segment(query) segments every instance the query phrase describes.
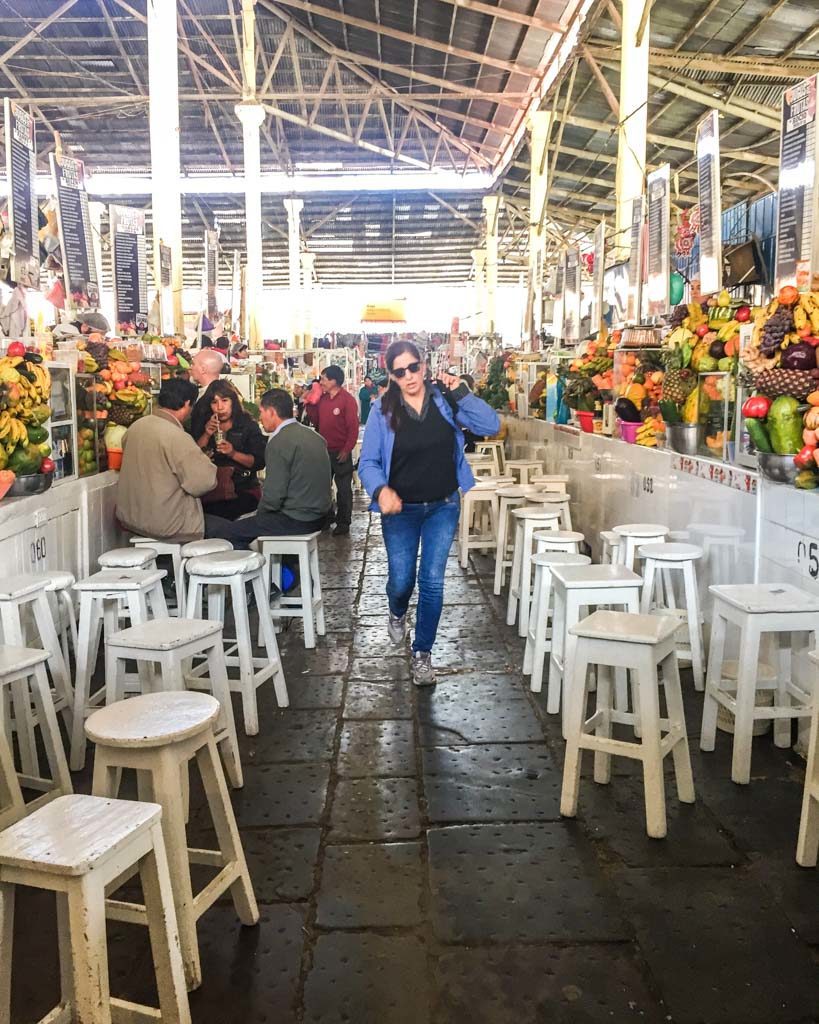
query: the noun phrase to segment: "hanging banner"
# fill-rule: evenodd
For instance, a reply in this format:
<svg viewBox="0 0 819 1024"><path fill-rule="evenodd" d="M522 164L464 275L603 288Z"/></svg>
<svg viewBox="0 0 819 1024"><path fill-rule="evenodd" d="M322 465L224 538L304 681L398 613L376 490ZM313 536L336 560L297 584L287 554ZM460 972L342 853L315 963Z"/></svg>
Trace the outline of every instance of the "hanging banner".
<svg viewBox="0 0 819 1024"><path fill-rule="evenodd" d="M566 250L565 259L565 283L564 287L563 332L564 339L569 343L578 341L580 333L581 281L582 269L579 249L575 247Z"/></svg>
<svg viewBox="0 0 819 1024"><path fill-rule="evenodd" d="M647 177L648 209L648 288L648 316L664 316L670 309L670 164L664 164Z"/></svg>
<svg viewBox="0 0 819 1024"><path fill-rule="evenodd" d="M639 322L642 315L642 272L644 204L642 195L632 201L632 210L628 268L629 284L626 320L631 323Z"/></svg>
<svg viewBox="0 0 819 1024"><path fill-rule="evenodd" d="M703 293L709 295L719 292L722 288L721 189L720 175L719 120L718 111L712 110L696 127L696 151L700 216L699 238L700 242L700 286Z"/></svg>
<svg viewBox="0 0 819 1024"><path fill-rule="evenodd" d="M240 255L238 250L234 250L233 257L231 286L231 305L230 328L234 333L241 334L241 318L240 314L241 300L241 274Z"/></svg>
<svg viewBox="0 0 819 1024"><path fill-rule="evenodd" d="M7 187L8 191L8 222L13 244L11 268L11 279L16 284L35 289L39 287L40 262L38 232L38 208L35 183L36 150L35 139L35 121L24 108L6 98L4 102Z"/></svg>
<svg viewBox="0 0 819 1024"><path fill-rule="evenodd" d="M367 323L406 323L405 299L396 299L383 302L367 304L362 310L361 321Z"/></svg>
<svg viewBox="0 0 819 1024"><path fill-rule="evenodd" d="M147 264L146 259L145 211L113 205L109 208L111 247L113 259L113 275L116 328L118 332L129 334L143 334L147 330L148 316Z"/></svg>
<svg viewBox="0 0 819 1024"><path fill-rule="evenodd" d="M565 252L562 252L558 258L557 268L555 272L554 295L555 295L553 317L553 335L558 342L563 339L564 306L565 272Z"/></svg>
<svg viewBox="0 0 819 1024"><path fill-rule="evenodd" d="M219 229L208 229L205 233L205 271L207 315L212 322L216 321L219 313L217 299L219 240Z"/></svg>
<svg viewBox="0 0 819 1024"><path fill-rule="evenodd" d="M816 180L817 161L819 154L816 126L818 76L813 76L786 90L783 95L775 277L777 290L786 285L795 285L800 292L819 290L819 191Z"/></svg>
<svg viewBox="0 0 819 1024"><path fill-rule="evenodd" d="M606 223L604 218L595 230L594 237L592 278L592 295L590 317L590 332L595 333L600 330L603 312L603 286L605 269Z"/></svg>
<svg viewBox="0 0 819 1024"><path fill-rule="evenodd" d="M174 335L174 317L172 283L173 276L172 257L171 247L159 242L159 285L162 332L167 335Z"/></svg>
<svg viewBox="0 0 819 1024"><path fill-rule="evenodd" d="M63 265L63 274L68 308L78 310L99 309L99 281L89 209L88 195L85 186L83 162L65 155L58 156L52 153L49 157L57 200L58 223Z"/></svg>

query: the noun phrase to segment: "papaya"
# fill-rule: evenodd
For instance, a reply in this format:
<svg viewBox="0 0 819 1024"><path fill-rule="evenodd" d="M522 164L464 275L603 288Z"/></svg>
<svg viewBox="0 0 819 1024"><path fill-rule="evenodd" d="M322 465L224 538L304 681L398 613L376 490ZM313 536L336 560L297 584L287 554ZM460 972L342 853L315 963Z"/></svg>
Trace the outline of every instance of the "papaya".
<svg viewBox="0 0 819 1024"><path fill-rule="evenodd" d="M685 402L682 409L682 418L684 423L689 424L696 424L699 420L699 390L695 388L688 397Z"/></svg>
<svg viewBox="0 0 819 1024"><path fill-rule="evenodd" d="M38 445L48 441L49 437L48 431L42 426L36 423L27 426L27 434L29 442L34 445Z"/></svg>
<svg viewBox="0 0 819 1024"><path fill-rule="evenodd" d="M8 468L12 470L17 476L30 475L38 472L43 457L36 447L29 445L18 445L11 454L8 460Z"/></svg>

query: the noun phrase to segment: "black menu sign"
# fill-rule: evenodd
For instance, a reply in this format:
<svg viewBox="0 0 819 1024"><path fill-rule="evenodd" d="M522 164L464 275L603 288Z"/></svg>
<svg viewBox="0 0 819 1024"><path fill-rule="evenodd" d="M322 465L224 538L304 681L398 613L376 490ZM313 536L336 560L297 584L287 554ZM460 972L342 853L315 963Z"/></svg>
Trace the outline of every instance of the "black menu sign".
<svg viewBox="0 0 819 1024"><path fill-rule="evenodd" d="M776 258L775 276L777 290L786 285L795 285L801 292L819 289L819 218L817 214L818 193L816 179L817 140L816 133L817 98L817 76L813 76L786 90L783 95Z"/></svg>
<svg viewBox="0 0 819 1024"><path fill-rule="evenodd" d="M57 198L58 221L63 263L63 273L68 301L71 308L83 310L99 308L99 282L94 251L88 199L85 187L83 162L67 156L51 154L50 161Z"/></svg>
<svg viewBox="0 0 819 1024"><path fill-rule="evenodd" d="M700 220L699 233L700 255L700 290L703 295L710 295L720 291L722 287L721 193L718 112L713 110L697 125L696 138L696 150Z"/></svg>
<svg viewBox="0 0 819 1024"><path fill-rule="evenodd" d="M13 282L26 287L38 288L40 263L38 232L38 209L35 182L36 151L35 146L35 121L24 108L6 98L4 102L6 162L8 197L8 218L13 244L11 275Z"/></svg>
<svg viewBox="0 0 819 1024"><path fill-rule="evenodd" d="M554 302L553 323L553 334L556 339L562 340L563 336L564 311L565 301L564 295L565 285L565 252L560 254L555 274L555 286L554 293L556 297Z"/></svg>
<svg viewBox="0 0 819 1024"><path fill-rule="evenodd" d="M648 315L653 316L661 316L669 312L670 260L670 166L665 164L647 176L648 207L648 280L647 284L648 300Z"/></svg>
<svg viewBox="0 0 819 1024"><path fill-rule="evenodd" d="M565 271L563 325L563 337L568 342L574 342L579 341L581 297L581 268L580 253L578 248L574 247L566 250L565 263Z"/></svg>
<svg viewBox="0 0 819 1024"><path fill-rule="evenodd" d="M143 334L147 330L148 316L147 275L145 225L145 211L112 205L109 209L117 331L128 334Z"/></svg>
<svg viewBox="0 0 819 1024"><path fill-rule="evenodd" d="M169 246L159 243L159 249L160 271L160 287L164 289L171 286L172 278L172 252Z"/></svg>
<svg viewBox="0 0 819 1024"><path fill-rule="evenodd" d="M217 291L219 235L218 230L208 229L205 233L207 314L209 319L214 322L218 316Z"/></svg>
<svg viewBox="0 0 819 1024"><path fill-rule="evenodd" d="M590 317L590 333L596 333L600 329L603 306L603 287L605 268L606 222L604 218L595 230L594 234L592 299Z"/></svg>
<svg viewBox="0 0 819 1024"><path fill-rule="evenodd" d="M643 199L642 195L634 199L632 203L632 211L630 241L629 245L630 251L628 266L628 295L626 315L627 321L631 323L639 322L642 315L642 261L643 239Z"/></svg>

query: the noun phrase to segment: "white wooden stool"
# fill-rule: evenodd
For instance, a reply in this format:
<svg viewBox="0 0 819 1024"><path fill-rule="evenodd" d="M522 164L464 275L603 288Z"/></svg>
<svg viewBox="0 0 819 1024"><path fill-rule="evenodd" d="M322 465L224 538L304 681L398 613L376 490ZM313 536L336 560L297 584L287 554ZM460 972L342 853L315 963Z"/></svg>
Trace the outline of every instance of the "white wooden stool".
<svg viewBox="0 0 819 1024"><path fill-rule="evenodd" d="M747 532L739 526L711 523L691 523L688 528L692 541L703 548L705 564L709 566L711 579L728 580L737 578L737 569L740 563L742 543Z"/></svg>
<svg viewBox="0 0 819 1024"><path fill-rule="evenodd" d="M152 1021L167 1024L191 1024L168 868L159 805L75 795L61 797L0 833L0 1022L10 1021L10 1007L15 889L18 884L56 893L61 989L61 1004L40 1020L38 1024L109 1024L113 1021ZM146 903L145 916L149 930L159 1001L159 1010L111 997L109 987L106 924L106 909L133 906L105 900L105 888L135 869L139 872Z"/></svg>
<svg viewBox="0 0 819 1024"><path fill-rule="evenodd" d="M797 685L791 676L791 634L803 632L811 633L811 646L815 651L819 637L819 598L788 584L750 584L709 587L713 600L711 639L706 680L700 743L701 750L712 751L715 745L717 713L720 704L734 716L734 734L731 778L735 783L746 784L750 781L753 726L756 719L774 719L774 745L785 749L791 745L791 718L810 717L819 698ZM774 705L766 707L755 705L760 643L763 634L773 634L773 640L778 649L777 682L774 692ZM740 630L739 666L735 697L723 687L722 676L726 630L729 623Z"/></svg>
<svg viewBox="0 0 819 1024"><path fill-rule="evenodd" d="M620 543L616 551L617 564L623 565L630 570L634 568L635 557L637 548L647 544L664 543L669 532L668 528L659 524L647 524L633 523L613 527L612 532L620 538Z"/></svg>
<svg viewBox="0 0 819 1024"><path fill-rule="evenodd" d="M559 512L560 518L560 529L567 531L572 531L572 522L569 496L565 493L542 491L537 491L528 496L527 500L528 504Z"/></svg>
<svg viewBox="0 0 819 1024"><path fill-rule="evenodd" d="M54 595L55 606L52 610L56 627L60 640L62 653L67 667L70 667L70 650L74 651L76 656L77 634L76 614L72 597L72 590L76 581L74 575L69 572L55 571L50 571L40 574L46 582L46 593Z"/></svg>
<svg viewBox="0 0 819 1024"><path fill-rule="evenodd" d="M161 583L166 574L164 570L106 569L76 583L74 589L80 594L80 606L70 761L72 770L79 770L84 766L86 745L84 727L84 721L89 711L104 699L105 685L91 694L91 681L97 662L101 639L117 632L121 629L120 616L125 611L132 626L149 621L150 617L163 618L168 615ZM145 679L141 678L137 690L141 689Z"/></svg>
<svg viewBox="0 0 819 1024"><path fill-rule="evenodd" d="M124 688L119 685L125 674L125 664L128 660L160 667L159 676L150 675L150 692L184 690L190 686L208 692L219 701L222 710L216 733L216 741L221 751L227 775L235 788L243 786L242 769L225 659L221 623L205 619L181 619L167 617L127 628L106 638L106 704L111 704L125 697ZM195 659L204 659L203 670L194 676L185 674L185 666Z"/></svg>
<svg viewBox="0 0 819 1024"><path fill-rule="evenodd" d="M529 628L527 633L523 665L523 673L531 675L530 690L540 693L546 653L551 650L551 628L549 624L552 613L551 590L551 570L553 565L588 565L592 560L587 556L574 552L546 550L535 554L532 559L534 570L534 586ZM550 685L547 696L547 712L555 714L559 711L560 687Z"/></svg>
<svg viewBox="0 0 819 1024"><path fill-rule="evenodd" d="M475 442L475 454L479 454L489 455L493 460L493 472L495 476L500 476L505 474L505 465L504 442L499 440L485 440Z"/></svg>
<svg viewBox="0 0 819 1024"><path fill-rule="evenodd" d="M560 474L540 474L536 473L529 476L529 484L549 491L556 492L567 493L567 487L570 479L568 475Z"/></svg>
<svg viewBox="0 0 819 1024"><path fill-rule="evenodd" d="M196 609L201 606L203 592L208 592L208 619L225 622L225 596L230 595L236 635L233 639L225 638L227 666L239 668L239 679L230 681L231 689L241 694L245 732L249 735L257 735L259 728L256 688L272 677L278 706L285 707L289 704L286 684L264 582L265 559L259 552L231 551L192 558L186 567L189 578L187 618L196 618ZM246 589L249 583L252 587L266 656L253 657L252 640L248 615Z"/></svg>
<svg viewBox="0 0 819 1024"><path fill-rule="evenodd" d="M321 580L318 543L321 533L317 531L309 534L293 536L276 536L260 537L254 544L261 552L266 561L265 586L268 596L266 604L274 622L287 618L301 618L303 622L305 649L316 648L316 636L326 636L326 625ZM283 591L282 576L282 561L285 556L298 558L299 584L299 594L286 595ZM278 588L279 594L270 601L271 583ZM263 638L260 631L259 644L263 645Z"/></svg>
<svg viewBox="0 0 819 1024"><path fill-rule="evenodd" d="M72 786L45 666L49 655L44 650L3 645L0 649L0 829L54 798L72 793ZM14 692L15 725L20 737L34 738L34 727L39 725L43 746L50 771L50 778L30 773L24 768L20 773L16 771L8 738L10 731L6 719L6 690ZM24 805L22 788L43 792L40 796ZM35 711L32 715L32 698Z"/></svg>
<svg viewBox="0 0 819 1024"><path fill-rule="evenodd" d="M47 594L48 579L43 575L23 574L0 579L0 622L3 644L23 648L33 646L28 634L28 618L32 617L40 646L48 655L47 665L54 687L54 708L62 713L67 727L71 728L73 713L74 697L67 664L64 657ZM15 723L24 773L38 775L38 756L33 734L33 717L22 712L28 700L26 683L20 681L12 685L12 694L15 707Z"/></svg>
<svg viewBox="0 0 819 1024"><path fill-rule="evenodd" d="M531 561L534 545L533 536L535 532L550 529L559 529L559 512L526 506L512 510L512 520L515 524L513 554L506 617L507 625L514 625L517 618L519 637L524 638L528 629L532 582L532 566Z"/></svg>
<svg viewBox="0 0 819 1024"><path fill-rule="evenodd" d="M110 550L99 556L98 563L100 569L156 569L156 551L152 548L141 546L140 547L118 548Z"/></svg>
<svg viewBox="0 0 819 1024"><path fill-rule="evenodd" d="M572 668L576 639L571 630L582 618L581 609L618 606L631 613L638 613L642 578L631 570L619 565L552 565L552 585L554 593L554 609L552 623L552 637L549 676L549 689L552 694L552 707L560 701L560 692L562 686L563 730L566 737L566 715L570 697L565 691L569 681L574 679ZM627 707L626 677L624 673L619 673L617 692L618 707Z"/></svg>
<svg viewBox="0 0 819 1024"><path fill-rule="evenodd" d="M542 474L543 467L541 462L535 459L514 459L506 461L506 472L510 473L514 476L521 486L527 486L530 482L530 477L538 474Z"/></svg>
<svg viewBox="0 0 819 1024"><path fill-rule="evenodd" d="M494 461L492 457L488 455L470 454L465 454L465 458L472 471L473 475L476 479L483 476L491 476L494 472Z"/></svg>
<svg viewBox="0 0 819 1024"><path fill-rule="evenodd" d="M181 547L181 565L182 579L186 581L186 571L187 563L191 558L234 550L232 543L226 540L213 538L214 539L203 539L190 542ZM201 606L201 593L200 596L200 606L196 610L196 618L203 618L203 610Z"/></svg>
<svg viewBox="0 0 819 1024"><path fill-rule="evenodd" d="M576 817L580 784L582 749L594 751L594 781L604 785L610 782L612 754L642 761L647 834L653 838L664 838L667 832L663 759L672 754L679 801L693 804L695 796L674 638L679 622L671 616L651 616L599 610L570 628L577 644L569 693L568 730L560 809L561 816ZM637 715L614 708L610 669L630 670L634 674L641 733L639 743L612 738L613 724L636 725ZM589 666L598 666L595 713L586 720ZM662 674L668 718L660 715L658 670Z"/></svg>
<svg viewBox="0 0 819 1024"><path fill-rule="evenodd" d="M577 531L555 530L536 531L533 535L536 553L549 552L561 552L581 554L581 545L585 542L584 535Z"/></svg>
<svg viewBox="0 0 819 1024"><path fill-rule="evenodd" d="M150 797L162 806L162 830L165 838L187 988L196 988L202 981L195 922L229 889L239 918L244 925L255 925L259 918L255 897L214 737L214 726L221 712L219 701L205 693L166 692L144 695L116 703L94 713L85 724L89 737L96 745L93 785L94 796L116 797L122 769L136 770L139 799ZM218 844L218 850L188 849L186 833L186 810L179 778L195 758L200 773ZM190 873L190 863L219 867L219 872L194 897Z"/></svg>
<svg viewBox="0 0 819 1024"><path fill-rule="evenodd" d="M513 562L511 544L514 538L514 530L511 518L511 510L526 505L526 497L531 489L518 486L504 486L498 488L497 494L498 500L498 521L495 570L493 591L495 595L500 595L505 582L506 569L511 569Z"/></svg>
<svg viewBox="0 0 819 1024"><path fill-rule="evenodd" d="M799 865L805 867L816 867L819 854L819 698L815 703L811 720L806 769L805 784L797 845L796 860ZM819 652L814 651L809 655L815 665L819 666ZM819 685L814 679L814 689Z"/></svg>
<svg viewBox="0 0 819 1024"><path fill-rule="evenodd" d="M182 559L181 550L183 546L179 543L144 537L132 537L129 542L134 546L154 549L156 556L168 556L172 562L175 593L175 603L171 603L170 608L179 617L184 616L186 603L185 592L185 583L182 568Z"/></svg>
<svg viewBox="0 0 819 1024"><path fill-rule="evenodd" d="M677 613L688 640L678 644L677 651L678 660L689 661L692 666L695 688L700 691L704 690L704 662L701 618L695 564L703 555L702 549L695 545L680 543L658 543L639 546L637 555L644 560L643 571L644 582L641 603L641 613L649 614L657 607L661 614ZM655 606L654 601L658 573L665 577L665 605ZM678 610L674 586L674 574L682 576L682 594L684 609Z"/></svg>
<svg viewBox="0 0 819 1024"><path fill-rule="evenodd" d="M601 545L601 564L618 564L619 558L619 550L621 543L621 537L612 530L610 531L601 531L600 535Z"/></svg>
<svg viewBox="0 0 819 1024"><path fill-rule="evenodd" d="M481 550L485 552L491 549L497 549L499 500L497 496L497 485L492 481L481 479L462 496L459 530L459 565L466 569L470 550ZM482 514L485 508L487 515Z"/></svg>

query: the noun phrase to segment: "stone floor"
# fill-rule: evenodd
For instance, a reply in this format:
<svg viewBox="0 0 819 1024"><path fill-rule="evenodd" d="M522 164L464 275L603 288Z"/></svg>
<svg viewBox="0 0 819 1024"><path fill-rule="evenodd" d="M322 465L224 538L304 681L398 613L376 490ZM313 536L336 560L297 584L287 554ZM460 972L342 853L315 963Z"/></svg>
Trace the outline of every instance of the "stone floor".
<svg viewBox="0 0 819 1024"><path fill-rule="evenodd" d="M278 712L271 685L260 690L262 733L242 740L246 785L233 798L262 913L258 928L239 927L230 903L221 903L199 922L204 984L190 997L194 1024L516 1024L644 1021L684 1024L804 1024L819 1021L819 875L793 863L805 766L790 752L775 749L766 736L755 741L752 785L738 788L729 780L730 748L724 733L712 755L691 746L698 803L680 807L668 785L669 834L663 842L645 836L640 779L632 764L616 764L609 788L595 786L587 770L577 821L560 820L558 807L563 744L541 696L530 695L520 671L523 644L504 622L504 604L492 595L491 564L479 558L465 572L451 559L436 660L443 673L435 691L413 691L406 654L388 646L385 633L386 560L378 522L359 510L349 542L325 538L321 554L329 633L316 651L305 652L295 627L281 638L292 708ZM47 899L26 893L17 906L13 1024L37 1020L55 1001L57 972L52 908ZM112 986L117 994L146 999L153 994L149 950L141 928L111 925ZM207 842L208 822L194 791L192 830ZM690 736L697 737L700 701L687 681Z"/></svg>

